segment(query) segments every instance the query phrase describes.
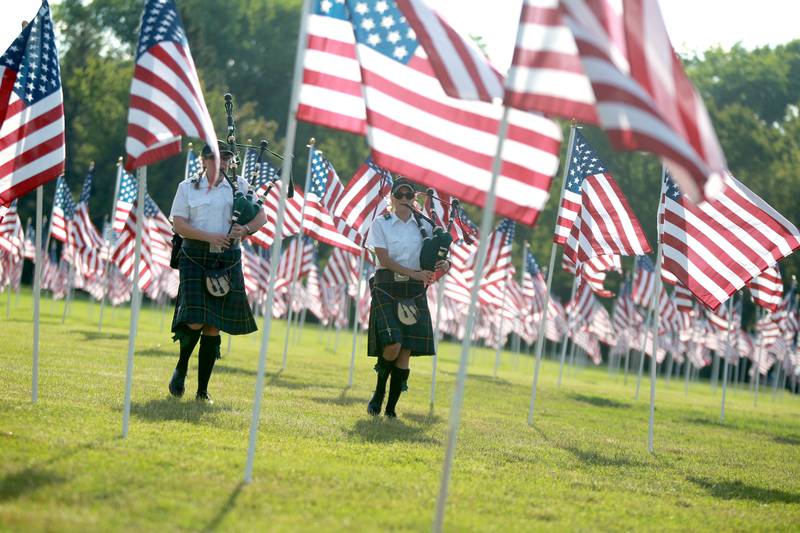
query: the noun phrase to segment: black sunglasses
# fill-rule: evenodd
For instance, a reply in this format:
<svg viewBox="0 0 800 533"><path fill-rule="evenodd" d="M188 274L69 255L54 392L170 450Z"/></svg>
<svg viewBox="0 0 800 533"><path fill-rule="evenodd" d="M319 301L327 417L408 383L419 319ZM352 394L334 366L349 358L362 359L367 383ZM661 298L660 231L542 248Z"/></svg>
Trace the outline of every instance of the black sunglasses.
<svg viewBox="0 0 800 533"><path fill-rule="evenodd" d="M415 193L413 192L404 193L398 190L393 193L394 198L398 199L402 199L404 198L410 200L414 199L415 197Z"/></svg>

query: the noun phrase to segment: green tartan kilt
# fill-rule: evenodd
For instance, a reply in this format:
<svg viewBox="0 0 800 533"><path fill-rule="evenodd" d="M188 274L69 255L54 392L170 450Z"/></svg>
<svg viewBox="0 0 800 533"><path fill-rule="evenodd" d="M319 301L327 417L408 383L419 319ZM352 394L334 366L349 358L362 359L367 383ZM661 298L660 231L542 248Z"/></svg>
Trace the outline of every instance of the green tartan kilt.
<svg viewBox="0 0 800 533"><path fill-rule="evenodd" d="M393 275L387 271L379 271L370 279L371 301L368 335L368 356L375 357L382 355L384 347L399 342L402 348L410 350L412 356L435 355L435 349L432 323L426 295L424 283L413 280L398 283L392 279ZM419 316L416 324L408 326L401 323L397 315L397 305L398 299L413 298L419 311Z"/></svg>
<svg viewBox="0 0 800 533"><path fill-rule="evenodd" d="M200 248L188 247L184 245L180 251L179 264L180 283L172 325L172 332L177 332L188 324L203 324L215 327L226 333L233 335L247 334L258 330L247 299L241 263L241 249L228 249L221 253L212 253ZM208 293L205 286L204 268L212 269L219 268L229 269L231 289L224 297L214 297Z"/></svg>

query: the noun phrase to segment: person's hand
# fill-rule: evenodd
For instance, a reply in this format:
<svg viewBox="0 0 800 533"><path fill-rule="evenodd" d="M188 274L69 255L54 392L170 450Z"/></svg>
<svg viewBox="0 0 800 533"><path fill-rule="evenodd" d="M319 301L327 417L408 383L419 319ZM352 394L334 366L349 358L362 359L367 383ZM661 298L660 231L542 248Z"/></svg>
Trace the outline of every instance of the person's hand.
<svg viewBox="0 0 800 533"><path fill-rule="evenodd" d="M249 234L248 230L244 225L234 224L228 236L235 239L241 239Z"/></svg>
<svg viewBox="0 0 800 533"><path fill-rule="evenodd" d="M219 233L210 233L208 237L208 241L210 245L223 249L227 249L230 245L230 238L228 235Z"/></svg>
<svg viewBox="0 0 800 533"><path fill-rule="evenodd" d="M446 260L440 260L436 262L435 266L435 270L439 272L447 272L449 269L451 265L450 261Z"/></svg>
<svg viewBox="0 0 800 533"><path fill-rule="evenodd" d="M422 270L418 271L413 271L411 277L416 280L419 281L429 285L433 277L433 272L426 270Z"/></svg>

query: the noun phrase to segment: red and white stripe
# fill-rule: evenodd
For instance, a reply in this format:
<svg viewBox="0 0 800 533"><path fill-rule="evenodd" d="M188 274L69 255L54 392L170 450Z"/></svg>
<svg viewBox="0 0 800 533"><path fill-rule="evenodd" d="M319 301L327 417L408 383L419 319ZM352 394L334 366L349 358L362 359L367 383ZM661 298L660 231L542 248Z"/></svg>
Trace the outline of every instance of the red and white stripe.
<svg viewBox="0 0 800 533"><path fill-rule="evenodd" d="M278 180L270 189L268 194L264 195L267 185L262 186L258 191L259 196L264 196L263 208L266 214L266 223L249 239L254 243L268 249L274 240L277 215L280 199L281 186ZM282 234L283 238L300 233L301 223L302 195L296 187L294 197L285 199L285 214L283 223Z"/></svg>
<svg viewBox="0 0 800 533"><path fill-rule="evenodd" d="M398 6L415 32L416 36L428 54L431 64L447 95L464 100L480 100L488 102L503 96L503 76L491 65L486 57L472 41L461 36L437 13L420 0L395 0Z"/></svg>
<svg viewBox="0 0 800 533"><path fill-rule="evenodd" d="M123 230L118 236L111 254L111 260L119 269L122 275L132 282L134 281L135 259L136 215L132 212ZM139 273L138 286L143 291L147 291L153 281L154 277L150 252L150 236L148 231L142 231L141 256L139 264Z"/></svg>
<svg viewBox="0 0 800 533"><path fill-rule="evenodd" d="M334 248L322 273L322 283L323 287L336 287L343 286L348 287L356 283L358 278L357 267L357 260L353 255L345 252L339 248Z"/></svg>
<svg viewBox="0 0 800 533"><path fill-rule="evenodd" d="M105 243L103 239L92 222L89 213L88 203L82 201L78 205L69 229L69 244L75 252L74 261L74 266L77 274L85 278L90 278L103 273L104 263L100 255Z"/></svg>
<svg viewBox="0 0 800 533"><path fill-rule="evenodd" d="M752 279L747 285L750 290L754 303L770 311L776 311L780 305L783 294L783 283L780 273L775 266L768 268Z"/></svg>
<svg viewBox="0 0 800 533"><path fill-rule="evenodd" d="M665 195L664 220L661 237L663 243L664 267L675 275L680 281L701 302L713 310L753 278L800 247L800 232L793 224L732 176L727 174L726 187L717 199L695 204L683 196L677 201Z"/></svg>
<svg viewBox="0 0 800 533"><path fill-rule="evenodd" d="M692 311L694 307L694 299L691 292L679 283L675 285L673 296L677 310L687 314Z"/></svg>
<svg viewBox="0 0 800 533"><path fill-rule="evenodd" d="M520 109L532 110L558 116L574 118L581 122L596 124L598 122L594 94L591 84L583 69L576 44L571 31L563 22L558 0L524 0L523 3L512 62L506 82L505 104Z"/></svg>
<svg viewBox="0 0 800 533"><path fill-rule="evenodd" d="M607 255L644 255L652 251L643 230L621 190L611 175L607 173L586 176L581 187L581 204L580 215L575 221L566 244L564 254L577 264L582 263L593 257Z"/></svg>
<svg viewBox="0 0 800 533"><path fill-rule="evenodd" d="M560 8L563 22L571 31L578 49L582 67L592 84L599 123L617 149L650 151L661 157L685 192L696 201L706 196L713 197L721 190L723 172L727 165L704 104L683 69L680 59L673 50L656 0L622 0L622 10L617 0L560 0ZM559 113L552 113L569 118L575 115Z"/></svg>

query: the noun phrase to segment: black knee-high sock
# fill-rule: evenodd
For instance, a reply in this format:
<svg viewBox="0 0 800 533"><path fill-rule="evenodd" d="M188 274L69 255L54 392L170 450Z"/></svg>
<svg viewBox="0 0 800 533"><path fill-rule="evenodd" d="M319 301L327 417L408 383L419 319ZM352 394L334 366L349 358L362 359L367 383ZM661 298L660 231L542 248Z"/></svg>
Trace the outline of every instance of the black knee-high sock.
<svg viewBox="0 0 800 533"><path fill-rule="evenodd" d="M391 375L391 379L385 413L390 416L395 416L395 408L400 396L406 385L407 380L410 374L410 369L401 369L396 367L392 369Z"/></svg>
<svg viewBox="0 0 800 533"><path fill-rule="evenodd" d="M180 351L179 360L176 366L176 369L186 375L188 369L188 365L191 355L201 336L201 329L196 330L186 327L179 338L180 346Z"/></svg>
<svg viewBox="0 0 800 533"><path fill-rule="evenodd" d="M203 393L207 392L207 388L220 347L221 342L220 335L212 336L202 335L200 339L200 346L198 356L198 393Z"/></svg>

